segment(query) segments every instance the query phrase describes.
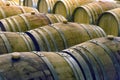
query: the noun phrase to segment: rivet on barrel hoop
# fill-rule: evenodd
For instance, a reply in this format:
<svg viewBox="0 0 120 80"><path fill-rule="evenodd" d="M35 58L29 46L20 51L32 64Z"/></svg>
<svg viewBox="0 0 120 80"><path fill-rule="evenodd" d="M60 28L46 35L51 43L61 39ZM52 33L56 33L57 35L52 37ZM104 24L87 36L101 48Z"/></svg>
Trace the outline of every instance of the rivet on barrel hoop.
<svg viewBox="0 0 120 80"><path fill-rule="evenodd" d="M35 11L33 11L32 10L31 15L35 15Z"/></svg>
<svg viewBox="0 0 120 80"><path fill-rule="evenodd" d="M112 40L114 39L114 36L113 35L109 35L108 34L107 39Z"/></svg>
<svg viewBox="0 0 120 80"><path fill-rule="evenodd" d="M12 53L12 60L19 60L20 58L20 53Z"/></svg>

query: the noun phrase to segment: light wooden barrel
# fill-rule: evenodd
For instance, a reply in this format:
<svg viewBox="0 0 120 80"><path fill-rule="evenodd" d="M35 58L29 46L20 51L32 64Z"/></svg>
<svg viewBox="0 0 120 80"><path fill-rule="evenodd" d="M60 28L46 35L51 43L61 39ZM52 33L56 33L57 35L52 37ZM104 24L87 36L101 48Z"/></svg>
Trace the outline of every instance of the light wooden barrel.
<svg viewBox="0 0 120 80"><path fill-rule="evenodd" d="M109 35L111 35L120 36L120 22L119 24L120 20L119 22L120 18L120 13L119 15L120 11L120 8L118 8L108 11L105 12L99 17L97 25L98 25Z"/></svg>
<svg viewBox="0 0 120 80"><path fill-rule="evenodd" d="M37 6L38 0L23 0L23 5L26 6L37 8Z"/></svg>
<svg viewBox="0 0 120 80"><path fill-rule="evenodd" d="M102 37L106 36L106 35L102 29L100 27L92 25L79 24L75 23L64 22L62 23L57 23L46 26L45 26L31 30L26 32L26 34L27 34L31 37L32 41L33 39L34 45L38 46L36 48L37 51L60 51L64 49L69 48L69 47L83 42L94 38Z"/></svg>
<svg viewBox="0 0 120 80"><path fill-rule="evenodd" d="M20 4L16 2L18 1L16 0L6 0L5 3L5 4L16 5L18 6Z"/></svg>
<svg viewBox="0 0 120 80"><path fill-rule="evenodd" d="M96 24L96 22L99 16L104 12L108 10L110 10L118 7L119 6L115 3L111 2L105 2L100 1L96 2L90 3L86 5L84 5L75 9L72 16L73 17L73 21L75 22L89 24Z"/></svg>
<svg viewBox="0 0 120 80"><path fill-rule="evenodd" d="M79 64L79 65L83 70L84 75L85 73L86 79L87 80L119 80L120 78L120 54L119 56L120 52L120 37L115 37L109 36L109 37L94 39L75 46L65 50L63 52L67 53L76 59L76 60Z"/></svg>
<svg viewBox="0 0 120 80"><path fill-rule="evenodd" d="M15 33L11 32L0 32L0 54L14 52L22 52L31 51L35 51L35 47L33 43L31 38L27 35L24 33L17 33L13 32Z"/></svg>
<svg viewBox="0 0 120 80"><path fill-rule="evenodd" d="M0 0L0 6L3 6L7 4L13 5L17 5L18 7L19 3L19 0Z"/></svg>
<svg viewBox="0 0 120 80"><path fill-rule="evenodd" d="M69 55L64 53L65 54L60 53L50 52L24 52L20 53L17 52L13 53L5 55L1 55L0 58L1 62L0 63L0 70L2 71L0 77L1 80L32 80L80 80L81 77L81 80L84 80L84 78L82 79L80 74L83 74L79 72L81 71L76 61Z"/></svg>
<svg viewBox="0 0 120 80"><path fill-rule="evenodd" d="M30 30L41 26L47 25L53 23L60 22L66 20L63 16L56 14L50 14L38 13L33 12L29 13L21 14L14 16L10 17L0 20L0 25L1 31L5 31L18 32L22 32Z"/></svg>
<svg viewBox="0 0 120 80"><path fill-rule="evenodd" d="M23 6L23 0L5 0L3 1L8 1L13 3L19 6Z"/></svg>
<svg viewBox="0 0 120 80"><path fill-rule="evenodd" d="M57 14L61 14L62 15L70 21L72 21L72 14L75 8L79 6L87 4L96 0L60 0L56 2L53 9L53 13Z"/></svg>
<svg viewBox="0 0 120 80"><path fill-rule="evenodd" d="M53 7L58 0L38 0L37 8L39 12L48 13L53 13Z"/></svg>
<svg viewBox="0 0 120 80"><path fill-rule="evenodd" d="M37 9L29 7L21 6L16 6L10 5L12 6L8 5L10 6L0 6L0 19L6 18L12 16L24 13L28 13L33 11L37 13L39 13Z"/></svg>

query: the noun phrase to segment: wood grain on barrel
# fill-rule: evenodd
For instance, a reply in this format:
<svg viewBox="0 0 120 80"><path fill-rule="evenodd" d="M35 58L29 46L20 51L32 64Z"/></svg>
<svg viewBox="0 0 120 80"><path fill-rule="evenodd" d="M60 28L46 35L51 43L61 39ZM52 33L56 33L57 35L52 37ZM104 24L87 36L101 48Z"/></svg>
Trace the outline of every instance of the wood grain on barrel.
<svg viewBox="0 0 120 80"><path fill-rule="evenodd" d="M38 0L23 0L23 5L25 6L37 8L37 6Z"/></svg>
<svg viewBox="0 0 120 80"><path fill-rule="evenodd" d="M0 26L2 31L7 31L18 32L22 32L26 31L39 27L54 23L61 22L65 20L66 20L63 16L56 14L50 14L38 13L33 12L29 13L21 14L14 16L10 17L0 20Z"/></svg>
<svg viewBox="0 0 120 80"><path fill-rule="evenodd" d="M14 52L19 51L17 52L26 51L31 51L35 50L35 47L30 37L27 35L23 33L19 33L7 32L1 32L0 35L0 42L1 40L0 45L0 54L12 52Z"/></svg>
<svg viewBox="0 0 120 80"><path fill-rule="evenodd" d="M89 24L96 24L99 16L104 12L108 10L110 10L118 7L118 5L112 2L106 2L98 1L100 2L95 2L84 5L75 9L72 16L73 17L73 21L75 22Z"/></svg>
<svg viewBox="0 0 120 80"><path fill-rule="evenodd" d="M120 26L119 28L120 24L119 23L120 17L119 13L120 15L120 8L115 8L117 9L114 9L104 12L99 18L97 22L97 26L98 25L109 35L120 36Z"/></svg>
<svg viewBox="0 0 120 80"><path fill-rule="evenodd" d="M70 55L69 57L65 59L65 57L58 54L54 52L36 52L38 53L30 52L25 52L19 53L19 54L19 58L17 59L14 58L15 55L18 54L17 52L11 54L0 56L0 57L2 61L3 62L0 62L1 65L0 68L2 76L2 78L11 80L40 80L40 79L45 80L67 80L65 79L73 80L77 80L74 73L72 69L73 69L74 66L74 69L77 68L77 63L76 66L74 64L70 65L72 62L69 62L70 60L67 61L66 59L71 58L72 60L72 58ZM80 68L76 69L79 70L79 69ZM76 63L75 61L74 63Z"/></svg>
<svg viewBox="0 0 120 80"><path fill-rule="evenodd" d="M60 0L56 2L53 9L53 13L60 14L62 15L70 21L72 21L72 14L75 8L89 3L94 1L96 0Z"/></svg>
<svg viewBox="0 0 120 80"><path fill-rule="evenodd" d="M10 5L12 6L0 6L0 19L6 18L12 16L24 13L28 13L34 11L34 12L39 13L37 9L29 7L21 6L16 6Z"/></svg>
<svg viewBox="0 0 120 80"><path fill-rule="evenodd" d="M54 4L59 0L38 0L37 7L37 8L40 12L47 13L53 13L53 8Z"/></svg>
<svg viewBox="0 0 120 80"><path fill-rule="evenodd" d="M71 23L67 22L68 23L59 23L53 24L46 26L34 29L35 30L31 30L27 32L26 32L33 40L34 38L33 42L34 41L36 45L36 41L37 42L38 48L38 50L45 51L60 51L64 49L74 45L77 44L78 44L87 40L94 39L92 38L102 37L106 36L106 35L102 29L100 27L92 25L79 24L75 23Z"/></svg>
<svg viewBox="0 0 120 80"><path fill-rule="evenodd" d="M87 63L86 67L87 65L88 66L91 74L93 78L93 79L90 80L119 80L120 78L120 74L119 70L120 72L119 65L120 67L119 59L120 57L119 56L117 57L118 53L119 55L120 43L120 38L118 37L103 37L105 38L100 38L91 40L78 45L77 45L65 50L62 51L65 52L66 52L71 55L75 57L81 66L83 66L83 64ZM84 69L85 67L83 67L85 73L87 71L89 70ZM83 60L82 62L81 57L82 55ZM88 72L84 74L86 75L90 73L88 73ZM86 78L90 79L87 77L86 77Z"/></svg>

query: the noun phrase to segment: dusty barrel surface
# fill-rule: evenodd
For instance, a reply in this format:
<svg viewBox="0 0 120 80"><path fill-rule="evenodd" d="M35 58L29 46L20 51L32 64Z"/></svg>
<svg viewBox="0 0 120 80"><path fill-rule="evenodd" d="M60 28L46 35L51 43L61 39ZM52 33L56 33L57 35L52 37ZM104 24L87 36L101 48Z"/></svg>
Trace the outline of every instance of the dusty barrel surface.
<svg viewBox="0 0 120 80"><path fill-rule="evenodd" d="M7 6L0 6L0 19L6 18L12 16L24 13L28 13L33 11L37 13L39 13L37 9L29 7L21 6L7 5L9 6L5 5Z"/></svg>
<svg viewBox="0 0 120 80"><path fill-rule="evenodd" d="M72 57L64 53L64 54L52 52L36 52L38 53L32 52L26 52L18 53L16 52L14 53L0 56L0 58L2 62L0 62L0 67L1 73L0 78L3 80L7 79L8 80L80 80L80 69L78 65ZM83 78L82 80L84 80Z"/></svg>
<svg viewBox="0 0 120 80"><path fill-rule="evenodd" d="M53 7L58 0L38 0L38 2L37 7L38 11L46 13L53 13Z"/></svg>
<svg viewBox="0 0 120 80"><path fill-rule="evenodd" d="M61 52L34 52L16 52L8 54L1 55L0 58L0 71L1 71L0 75L0 79L5 80L40 80L38 79L45 80L119 80L120 78L120 55L120 38L118 37L113 37L109 36L109 37L100 38L91 40L83 43L64 50Z"/></svg>
<svg viewBox="0 0 120 80"><path fill-rule="evenodd" d="M24 52L29 51L34 51L35 49L34 45L30 37L24 33L17 33L13 32L15 33L11 32L0 32L0 54L14 52L19 52L26 51Z"/></svg>
<svg viewBox="0 0 120 80"><path fill-rule="evenodd" d="M36 44L37 51L60 51L69 47L83 42L91 39L99 37L103 37L106 36L106 35L102 29L100 27L92 25L79 24L75 23L65 22L65 21L62 23L57 23L46 26L45 26L38 28L37 28L33 30L27 31L26 33L30 36L34 43L35 46Z"/></svg>
<svg viewBox="0 0 120 80"><path fill-rule="evenodd" d="M72 14L75 8L79 6L87 4L96 0L60 0L56 2L53 9L53 13L57 14L61 14L62 15L70 21L72 21Z"/></svg>
<svg viewBox="0 0 120 80"><path fill-rule="evenodd" d="M119 80L120 78L120 54L119 56L120 52L120 39L119 37L115 37L109 36L110 37L102 38L94 39L72 47L68 49L62 51L70 55L76 59L76 60L83 71L83 74L85 74L86 80Z"/></svg>
<svg viewBox="0 0 120 80"><path fill-rule="evenodd" d="M76 22L81 23L92 24L96 24L97 21L99 16L104 12L108 10L110 10L118 7L119 6L115 3L111 2L107 2L97 1L99 2L95 2L84 5L75 9L72 15L73 21Z"/></svg>
<svg viewBox="0 0 120 80"><path fill-rule="evenodd" d="M53 23L60 22L66 20L63 16L56 14L50 14L38 13L33 12L29 13L21 14L7 18L0 20L0 27L2 31L6 31L19 32L17 31L21 32L22 30L22 32L26 31L39 27Z"/></svg>
<svg viewBox="0 0 120 80"><path fill-rule="evenodd" d="M23 5L26 6L37 8L37 6L38 0L23 0Z"/></svg>
<svg viewBox="0 0 120 80"><path fill-rule="evenodd" d="M120 8L118 8L108 11L104 12L99 18L97 24L98 25L109 35L112 34L110 35L120 36L120 20L119 22L120 18L120 13L119 15L120 11Z"/></svg>

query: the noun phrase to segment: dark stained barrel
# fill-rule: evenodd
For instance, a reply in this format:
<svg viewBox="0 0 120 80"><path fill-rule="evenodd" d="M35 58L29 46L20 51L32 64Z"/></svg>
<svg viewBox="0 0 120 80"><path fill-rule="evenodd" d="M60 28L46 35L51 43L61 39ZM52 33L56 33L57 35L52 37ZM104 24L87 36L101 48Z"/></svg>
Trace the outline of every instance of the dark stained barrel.
<svg viewBox="0 0 120 80"><path fill-rule="evenodd" d="M39 12L48 13L53 13L53 7L58 0L38 0L37 7L37 8Z"/></svg>
<svg viewBox="0 0 120 80"><path fill-rule="evenodd" d="M84 24L72 23L64 21L63 23L57 23L46 26L45 26L31 30L26 32L31 38L33 40L34 44L35 45L37 46L37 50L40 51L60 51L64 49L69 48L69 47L83 42L91 39L101 37L105 37L106 35L104 31L99 27L94 25L88 25Z"/></svg>
<svg viewBox="0 0 120 80"><path fill-rule="evenodd" d="M24 13L29 13L33 11L37 13L39 13L37 9L29 7L21 6L7 5L9 6L0 6L0 19L6 18L12 16Z"/></svg>
<svg viewBox="0 0 120 80"><path fill-rule="evenodd" d="M96 0L58 0L55 4L53 8L53 13L57 14L61 14L62 15L66 18L69 20L67 21L72 21L72 16L74 10L76 10L74 9L78 7L92 2Z"/></svg>
<svg viewBox="0 0 120 80"><path fill-rule="evenodd" d="M115 3L111 2L107 2L97 1L99 2L95 2L84 5L80 7L77 7L74 11L72 15L73 21L75 22L87 24L96 24L97 21L99 16L104 12L108 10L110 10L118 7L119 6Z"/></svg>
<svg viewBox="0 0 120 80"><path fill-rule="evenodd" d="M73 57L74 57L79 64L79 65L83 70L84 75L85 73L86 79L87 80L120 80L120 67L119 69L120 65L120 39L119 37L115 37L109 36L108 37L100 38L91 40L78 45L77 45L65 50L62 51L66 53L67 53Z"/></svg>
<svg viewBox="0 0 120 80"><path fill-rule="evenodd" d="M50 14L38 13L33 12L29 13L21 14L14 16L10 17L0 20L0 27L2 31L6 31L17 32L22 32L30 30L38 27L43 26L54 23L60 22L66 20L63 16L56 14Z"/></svg>
<svg viewBox="0 0 120 80"><path fill-rule="evenodd" d="M120 8L115 8L117 9L114 9L107 11L102 14L101 15L98 20L97 22L97 26L98 25L109 35L120 36L120 20L119 22L120 18L120 13L119 15L120 11Z"/></svg>
<svg viewBox="0 0 120 80"><path fill-rule="evenodd" d="M24 33L17 33L13 32L15 33L11 32L0 32L0 54L14 52L19 52L26 51L24 52L31 51L35 51L35 47L30 37Z"/></svg>
<svg viewBox="0 0 120 80"><path fill-rule="evenodd" d="M0 62L0 71L1 69L0 78L2 80L84 80L83 74L81 72L80 74L81 70L78 65L76 61L70 56L66 54L51 52L24 52L20 53L16 52L14 53L0 56L0 60L3 62Z"/></svg>

